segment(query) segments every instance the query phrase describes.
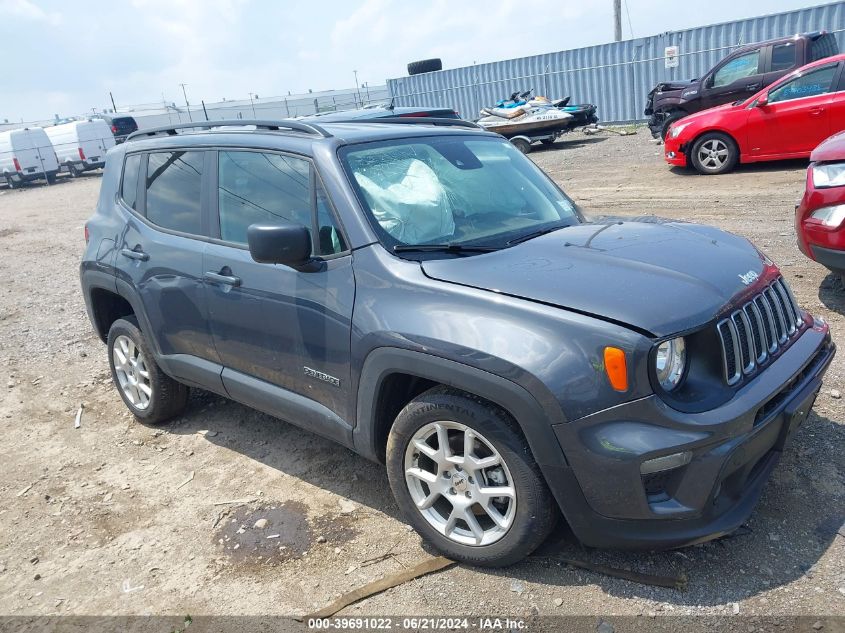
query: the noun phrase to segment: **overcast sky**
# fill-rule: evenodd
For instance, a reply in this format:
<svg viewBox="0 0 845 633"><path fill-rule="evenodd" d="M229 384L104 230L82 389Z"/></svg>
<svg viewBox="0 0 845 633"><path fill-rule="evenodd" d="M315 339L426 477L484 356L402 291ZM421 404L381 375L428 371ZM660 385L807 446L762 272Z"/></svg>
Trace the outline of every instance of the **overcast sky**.
<svg viewBox="0 0 845 633"><path fill-rule="evenodd" d="M0 55L4 61L0 92L0 120L32 120L69 115L107 107L111 90L118 106L130 104L183 100L179 83L186 83L190 102L248 98L248 92L269 96L354 86L353 70L357 70L360 83L382 84L386 78L405 76L408 61L440 56L446 68L603 43L612 40L612 0L495 0L467 2L440 0L324 0L292 2L265 0L120 0L103 3L60 0L0 0ZM623 32L625 39L657 33L820 4L795 0L626 0L631 26L623 4Z"/></svg>

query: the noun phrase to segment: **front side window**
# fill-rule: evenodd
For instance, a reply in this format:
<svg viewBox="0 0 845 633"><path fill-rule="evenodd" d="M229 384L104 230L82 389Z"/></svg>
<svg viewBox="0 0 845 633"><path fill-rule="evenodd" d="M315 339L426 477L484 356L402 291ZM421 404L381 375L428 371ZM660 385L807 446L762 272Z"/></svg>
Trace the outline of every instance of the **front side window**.
<svg viewBox="0 0 845 633"><path fill-rule="evenodd" d="M747 77L758 74L759 59L760 51L758 50L738 57L728 62L714 73L713 87L719 87L726 86Z"/></svg>
<svg viewBox="0 0 845 633"><path fill-rule="evenodd" d="M341 150L341 158L375 229L386 246L438 244L503 247L517 238L542 229L573 224L580 221L575 205L535 165L508 142L500 139L444 136L415 139L401 139L347 146Z"/></svg>
<svg viewBox="0 0 845 633"><path fill-rule="evenodd" d="M829 92L834 77L837 69L837 65L833 65L810 71L785 83L769 92L768 99L769 103L792 100L805 97L815 96Z"/></svg>
<svg viewBox="0 0 845 633"><path fill-rule="evenodd" d="M167 229L193 234L201 234L201 205L200 201L204 153L192 151L173 151L149 153L146 181L146 216L150 222Z"/></svg>
<svg viewBox="0 0 845 633"><path fill-rule="evenodd" d="M310 164L307 160L276 154L245 151L220 151L218 155L218 196L221 239L243 245L247 244L247 228L255 223L293 223L311 227L311 183Z"/></svg>
<svg viewBox="0 0 845 633"><path fill-rule="evenodd" d="M133 209L137 210L137 190L142 156L138 154L126 156L121 184L121 197L127 206Z"/></svg>
<svg viewBox="0 0 845 633"><path fill-rule="evenodd" d="M787 44L776 45L772 47L771 68L772 72L791 69L796 63L796 47L794 43L785 43Z"/></svg>

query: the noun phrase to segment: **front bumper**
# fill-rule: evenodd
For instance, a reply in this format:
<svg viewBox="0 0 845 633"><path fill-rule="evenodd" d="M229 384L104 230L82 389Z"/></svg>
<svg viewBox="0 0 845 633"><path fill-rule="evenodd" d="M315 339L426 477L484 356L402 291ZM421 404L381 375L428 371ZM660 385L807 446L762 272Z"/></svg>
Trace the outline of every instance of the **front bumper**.
<svg viewBox="0 0 845 633"><path fill-rule="evenodd" d="M663 549L694 544L728 534L747 521L790 436L806 418L836 350L826 325L817 322L726 404L705 413L683 413L669 407L655 395L618 406L554 428L567 460L567 466L544 467L544 473L574 533L585 545L606 548ZM685 451L692 453L689 464L658 475L640 475L642 461Z"/></svg>
<svg viewBox="0 0 845 633"><path fill-rule="evenodd" d="M681 167L686 167L688 163L683 144L678 138L674 139L670 138L668 135L664 142L664 158L668 164Z"/></svg>

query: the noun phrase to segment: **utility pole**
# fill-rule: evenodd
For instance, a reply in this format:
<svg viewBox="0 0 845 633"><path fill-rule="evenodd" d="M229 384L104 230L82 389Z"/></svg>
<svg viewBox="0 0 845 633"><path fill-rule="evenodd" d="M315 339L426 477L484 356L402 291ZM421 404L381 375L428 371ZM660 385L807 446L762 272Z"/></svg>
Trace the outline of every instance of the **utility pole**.
<svg viewBox="0 0 845 633"><path fill-rule="evenodd" d="M614 41L618 42L622 40L622 31L621 8L621 0L613 0L613 8L614 30Z"/></svg>
<svg viewBox="0 0 845 633"><path fill-rule="evenodd" d="M361 96L360 90L360 86L358 83L357 70L353 70L354 75L355 79L356 91L359 104L359 107L363 107L363 102Z"/></svg>
<svg viewBox="0 0 845 633"><path fill-rule="evenodd" d="M111 91L110 90L109 94L113 108L113 112L115 112L116 114L117 111L114 99Z"/></svg>
<svg viewBox="0 0 845 633"><path fill-rule="evenodd" d="M258 96L250 92L249 95L252 108L253 114L254 119L257 119L257 117L254 104L253 99L254 96Z"/></svg>
<svg viewBox="0 0 845 633"><path fill-rule="evenodd" d="M179 84L182 88L183 94L185 100L187 112L189 117L189 121L192 122L192 118L190 110L190 107L186 93L185 86L188 84L183 83Z"/></svg>

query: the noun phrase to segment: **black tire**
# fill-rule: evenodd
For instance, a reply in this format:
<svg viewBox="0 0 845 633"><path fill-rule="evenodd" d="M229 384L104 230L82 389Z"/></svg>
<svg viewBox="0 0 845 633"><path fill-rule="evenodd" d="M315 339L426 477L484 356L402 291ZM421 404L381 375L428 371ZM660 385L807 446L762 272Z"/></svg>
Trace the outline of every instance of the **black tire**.
<svg viewBox="0 0 845 633"><path fill-rule="evenodd" d="M529 154L532 150L532 144L524 138L514 138L509 140L518 150L524 154Z"/></svg>
<svg viewBox="0 0 845 633"><path fill-rule="evenodd" d="M73 163L69 163L71 164L68 164L68 170L70 177L75 179L76 178L80 177L82 173Z"/></svg>
<svg viewBox="0 0 845 633"><path fill-rule="evenodd" d="M11 175L6 174L5 180L6 178L6 183L9 189L19 189L22 185L22 181L16 182Z"/></svg>
<svg viewBox="0 0 845 633"><path fill-rule="evenodd" d="M738 147L732 138L725 134L717 132L710 132L702 135L692 144L692 148L688 154L688 158L697 171L702 174L707 175L716 175L726 173L734 169L738 161L739 156ZM727 154L723 162L715 165L702 162L700 153L708 148L708 144L715 144L715 147L722 147L727 150Z"/></svg>
<svg viewBox="0 0 845 633"><path fill-rule="evenodd" d="M156 363L151 350L134 317L127 317L115 321L110 328L107 339L109 364L113 381L119 394L128 408L139 421L150 424L161 424L182 413L186 407L189 393L188 387L176 381L163 373ZM149 377L150 392L148 405L142 409L129 400L120 384L115 366L114 351L115 341L122 336L128 337L142 353Z"/></svg>
<svg viewBox="0 0 845 633"><path fill-rule="evenodd" d="M46 176L46 180L49 185L54 185L56 182L57 178L56 174L49 174Z"/></svg>
<svg viewBox="0 0 845 633"><path fill-rule="evenodd" d="M479 566L505 566L518 562L538 547L548 536L555 527L559 514L556 504L533 457L529 447L516 422L502 409L484 400L452 388L441 386L425 392L406 405L397 417L390 431L387 444L387 470L392 491L407 520L423 538L451 559ZM443 421L457 423L475 431L496 449L510 474L511 484L515 491L515 509L510 527L495 541L487 545L466 545L458 543L442 534L425 518L413 500L405 475L405 453L415 434L429 424Z"/></svg>
<svg viewBox="0 0 845 633"><path fill-rule="evenodd" d="M660 136L661 140L665 141L667 135L670 127L673 123L687 116L687 113L682 111L673 111L668 114L663 123L661 128L661 132Z"/></svg>
<svg viewBox="0 0 845 633"><path fill-rule="evenodd" d="M552 146L555 142L556 139L542 139L541 142L544 146Z"/></svg>
<svg viewBox="0 0 845 633"><path fill-rule="evenodd" d="M408 63L407 68L408 74L412 76L414 75L442 70L442 61L438 58L422 60Z"/></svg>

